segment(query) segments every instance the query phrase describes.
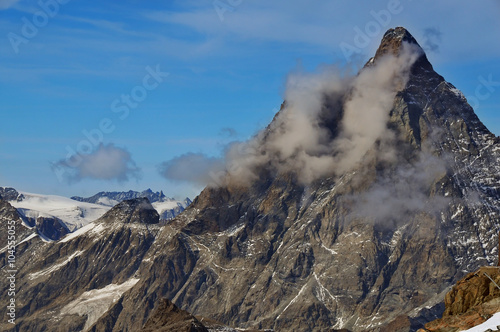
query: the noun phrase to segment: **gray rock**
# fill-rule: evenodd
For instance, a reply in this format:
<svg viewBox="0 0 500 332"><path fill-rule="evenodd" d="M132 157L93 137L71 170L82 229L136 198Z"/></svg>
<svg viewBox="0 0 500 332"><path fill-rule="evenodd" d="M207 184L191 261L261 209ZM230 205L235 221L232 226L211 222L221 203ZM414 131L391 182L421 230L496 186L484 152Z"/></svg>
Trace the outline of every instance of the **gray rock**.
<svg viewBox="0 0 500 332"><path fill-rule="evenodd" d="M0 187L0 197L5 200L8 201L21 201L24 199L24 195L17 192L14 188L6 187Z"/></svg>

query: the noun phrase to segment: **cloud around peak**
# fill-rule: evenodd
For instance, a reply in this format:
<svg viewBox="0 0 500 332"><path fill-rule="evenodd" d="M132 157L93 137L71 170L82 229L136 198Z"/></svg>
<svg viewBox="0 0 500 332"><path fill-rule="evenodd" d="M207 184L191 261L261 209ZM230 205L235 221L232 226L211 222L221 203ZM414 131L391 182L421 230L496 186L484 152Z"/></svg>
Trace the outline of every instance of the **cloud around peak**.
<svg viewBox="0 0 500 332"><path fill-rule="evenodd" d="M197 154L188 154L163 163L160 168L160 173L166 178L214 186L219 186L234 183L246 185L259 178L259 170L265 168L275 174L294 173L299 181L305 184L326 176L340 175L356 167L377 140L390 140L392 137L387 129L387 124L395 95L406 85L411 66L421 54L421 49L412 44L404 43L398 55L388 54L376 60L374 64L366 67L356 76L347 74L335 66L323 66L317 72L309 73L298 71L291 73L287 79L284 106L268 127L246 142L235 142L227 147L223 158L210 158ZM393 151L386 151L386 155L390 156Z"/></svg>

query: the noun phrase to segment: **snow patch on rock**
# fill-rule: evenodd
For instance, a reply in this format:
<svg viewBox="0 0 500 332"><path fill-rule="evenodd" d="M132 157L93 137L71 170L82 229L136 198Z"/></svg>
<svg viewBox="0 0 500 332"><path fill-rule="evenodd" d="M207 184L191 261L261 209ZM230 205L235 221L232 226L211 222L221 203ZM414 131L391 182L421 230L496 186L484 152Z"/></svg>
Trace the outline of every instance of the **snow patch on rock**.
<svg viewBox="0 0 500 332"><path fill-rule="evenodd" d="M72 259L81 255L84 251L76 251L64 260L61 262L51 266L38 272L32 273L29 275L29 279L32 280L42 276L46 276L59 269L69 263Z"/></svg>
<svg viewBox="0 0 500 332"><path fill-rule="evenodd" d="M87 315L87 320L84 327L84 331L88 330L122 295L124 293L134 286L140 279L132 278L121 284L110 284L103 288L99 289L94 289L83 293L76 299L65 306L61 311L61 315L72 314L77 314L81 316Z"/></svg>

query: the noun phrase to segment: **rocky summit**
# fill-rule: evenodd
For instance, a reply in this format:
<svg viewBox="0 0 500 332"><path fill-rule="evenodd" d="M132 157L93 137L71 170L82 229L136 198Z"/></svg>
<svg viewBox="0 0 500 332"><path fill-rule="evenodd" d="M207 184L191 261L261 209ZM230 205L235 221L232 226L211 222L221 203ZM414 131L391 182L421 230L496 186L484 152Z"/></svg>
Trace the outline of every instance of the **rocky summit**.
<svg viewBox="0 0 500 332"><path fill-rule="evenodd" d="M101 218L56 242L46 243L37 238L27 240L18 258L17 330L94 331L139 331L168 317L160 314L169 305L164 298L193 315L212 319L231 327L291 331L415 331L444 313L443 299L455 282L481 266L496 263L500 202L500 140L483 125L461 92L436 72L416 40L402 27L386 32L376 53L356 77L335 89L322 91L310 135L320 134L317 147L301 150L308 137L297 142L297 149L272 150L276 145L289 146L298 135L283 136L289 127L290 113L305 99L286 100L271 124L255 138L252 158L240 158L233 171L244 170L250 180L245 183L229 178L205 189L186 210L165 225L156 223L157 216L146 202L138 200L116 206ZM361 120L369 124L360 132ZM1 330L16 330L3 324ZM2 289L1 298L5 301L6 292Z"/></svg>
<svg viewBox="0 0 500 332"><path fill-rule="evenodd" d="M159 215L146 197L126 200L119 203L114 207L103 215L99 220L106 222L135 223L150 224L155 224L159 223Z"/></svg>

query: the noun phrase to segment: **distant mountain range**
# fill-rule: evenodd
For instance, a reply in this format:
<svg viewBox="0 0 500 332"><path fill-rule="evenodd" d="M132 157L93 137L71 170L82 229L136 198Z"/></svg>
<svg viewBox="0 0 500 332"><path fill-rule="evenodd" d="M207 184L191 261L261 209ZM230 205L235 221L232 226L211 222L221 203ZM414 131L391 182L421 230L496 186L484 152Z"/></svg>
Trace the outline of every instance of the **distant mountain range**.
<svg viewBox="0 0 500 332"><path fill-rule="evenodd" d="M153 205L160 215L160 219L164 220L168 220L173 218L184 210L192 202L188 197L181 201L170 198L164 195L163 191L157 192L153 192L150 188L141 192L131 190L126 192L100 192L92 196L85 198L77 196L70 197L71 199L82 202L98 204L111 207L123 201L138 198L147 198L152 205Z"/></svg>
<svg viewBox="0 0 500 332"><path fill-rule="evenodd" d="M8 202L15 210L15 214L21 218L24 226L32 230L45 241L50 241L57 240L66 235L84 226L100 217L111 208L110 207L86 202L78 202L66 197L51 195L47 195L19 192L13 188L0 187L0 197L4 202Z"/></svg>
<svg viewBox="0 0 500 332"><path fill-rule="evenodd" d="M174 199L169 198L164 195L163 191L158 192L154 192L150 189L147 189L141 192L135 191L130 190L125 192L105 192L103 191L96 194L87 198L76 196L70 198L77 201L104 205L113 206L122 201L131 199L145 197L152 203L159 201L170 200Z"/></svg>

